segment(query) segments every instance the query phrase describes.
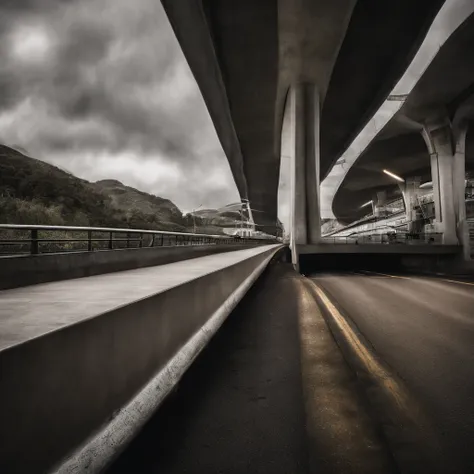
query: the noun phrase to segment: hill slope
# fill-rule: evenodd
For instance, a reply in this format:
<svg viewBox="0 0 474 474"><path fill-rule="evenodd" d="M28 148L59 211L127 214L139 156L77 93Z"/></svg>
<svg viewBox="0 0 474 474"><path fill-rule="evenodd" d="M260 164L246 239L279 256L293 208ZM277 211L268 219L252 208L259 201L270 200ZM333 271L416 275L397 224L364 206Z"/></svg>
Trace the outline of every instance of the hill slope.
<svg viewBox="0 0 474 474"><path fill-rule="evenodd" d="M223 227L234 227L239 225L241 219L240 212L234 210L230 211L225 207L218 209L201 209L194 212L194 215L200 219L201 219L202 225L207 225Z"/></svg>
<svg viewBox="0 0 474 474"><path fill-rule="evenodd" d="M49 164L27 156L12 148L0 144L0 223L67 225L80 225L141 228L163 230L186 231L188 223L178 208L170 201L134 189L114 180L107 180L91 183Z"/></svg>
<svg viewBox="0 0 474 474"><path fill-rule="evenodd" d="M160 224L168 227L179 226L184 228L188 224L179 208L171 201L136 189L125 185L119 181L115 180L102 180L92 184L96 190L109 198L112 207L123 212L128 220L137 220L137 218L143 220L149 224Z"/></svg>

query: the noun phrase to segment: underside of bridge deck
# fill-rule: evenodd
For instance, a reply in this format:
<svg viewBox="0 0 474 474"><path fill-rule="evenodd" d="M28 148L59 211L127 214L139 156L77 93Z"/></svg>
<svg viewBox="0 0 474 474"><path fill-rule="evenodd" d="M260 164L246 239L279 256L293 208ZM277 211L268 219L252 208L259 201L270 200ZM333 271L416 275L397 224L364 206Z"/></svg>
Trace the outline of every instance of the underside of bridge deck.
<svg viewBox="0 0 474 474"><path fill-rule="evenodd" d="M161 0L199 86L234 175L241 197L248 198L254 208L264 211L254 216L257 223L274 227L276 222L280 155L280 135L284 106L289 86L302 82L314 83L319 89L321 108L321 179L325 177L340 155L383 101L409 64L444 0L430 0L387 2L376 0L321 0L316 2L307 0L273 0L228 2L223 0Z"/></svg>

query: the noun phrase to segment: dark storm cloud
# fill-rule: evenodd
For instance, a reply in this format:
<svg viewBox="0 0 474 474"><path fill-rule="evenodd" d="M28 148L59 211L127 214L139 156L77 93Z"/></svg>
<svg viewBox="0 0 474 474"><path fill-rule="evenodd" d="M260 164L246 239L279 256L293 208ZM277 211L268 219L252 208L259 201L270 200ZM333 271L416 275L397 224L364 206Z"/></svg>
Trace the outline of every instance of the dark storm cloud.
<svg viewBox="0 0 474 474"><path fill-rule="evenodd" d="M11 12L26 11L30 12L33 10L41 10L50 6L55 3L59 3L52 0L2 0L1 8L5 13Z"/></svg>
<svg viewBox="0 0 474 474"><path fill-rule="evenodd" d="M53 65L22 66L13 60L7 61L0 74L0 81L6 94L2 105L10 108L30 94L40 96L46 99L50 108L66 119L74 120L93 116L111 123L115 126L117 136L110 149L126 146L126 136L133 136L134 146L138 145L141 151L160 151L176 159L185 158L193 151L195 134L186 130L187 125L198 124L199 113L192 113L201 100L197 95L188 97L182 107L154 100L153 95L159 92L155 86L166 81L179 65L180 53L177 44L169 34L169 28L163 15L158 15L151 1L138 2L136 10L140 12L139 4L143 3L141 13L127 22L127 18L116 18L123 2L69 2L65 11L58 11L61 7L41 11L37 9L25 17L18 15L13 25L20 27L22 21L39 22L55 34L57 43ZM108 18L111 8L115 8L115 17ZM91 147L84 135L85 147ZM52 2L42 2L51 6ZM4 35L10 33L4 29Z"/></svg>
<svg viewBox="0 0 474 474"><path fill-rule="evenodd" d="M0 139L23 146L58 164L57 153L64 153L64 166L74 162L74 172L86 176L91 176L91 160L68 159L71 151L98 154L131 153L138 164L153 157L180 167L183 186L189 185L189 196L193 194L191 183L202 178L202 170L219 169L223 178L222 187L217 181L205 189L194 183L197 199L207 192L209 198L226 196L233 185L225 159L200 95L159 1L155 0L30 0L4 1L0 2L0 112ZM39 34L46 37L47 46L42 59L33 57L39 47L37 38L24 45L30 36ZM151 191L159 180L147 182L147 190Z"/></svg>

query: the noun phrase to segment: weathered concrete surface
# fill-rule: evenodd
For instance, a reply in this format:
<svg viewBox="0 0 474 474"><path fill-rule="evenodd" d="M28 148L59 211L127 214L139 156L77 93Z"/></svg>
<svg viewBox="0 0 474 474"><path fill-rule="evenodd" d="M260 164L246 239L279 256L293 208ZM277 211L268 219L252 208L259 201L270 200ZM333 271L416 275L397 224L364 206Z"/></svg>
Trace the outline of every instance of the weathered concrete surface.
<svg viewBox="0 0 474 474"><path fill-rule="evenodd" d="M322 107L321 132L321 180L385 98L410 62L444 0L431 0L384 2L377 0L318 0L270 0L229 2L225 0L161 0L201 91L228 159L242 197L248 197L253 207L265 211L255 216L257 223L267 225L269 231L276 223L280 152L280 136L284 106L290 83L307 82L318 85Z"/></svg>
<svg viewBox="0 0 474 474"><path fill-rule="evenodd" d="M322 112L321 123L321 179L324 179L336 161L346 149L381 105L407 68L425 37L436 15L446 0L427 0L414 2L407 0L392 2L385 2L377 0L358 0L354 10L332 74L327 96Z"/></svg>
<svg viewBox="0 0 474 474"><path fill-rule="evenodd" d="M7 473L44 472L83 442L96 430L113 419L115 415L167 362L199 329L249 275L281 246L273 245L205 257L162 266L14 289L0 292L0 364L2 374L0 392L0 464Z"/></svg>
<svg viewBox="0 0 474 474"><path fill-rule="evenodd" d="M0 290L13 288L42 283L90 276L166 264L219 253L228 252L249 248L249 245L197 245L195 246L181 246L128 249L108 251L80 252L30 256L16 256L0 258Z"/></svg>
<svg viewBox="0 0 474 474"><path fill-rule="evenodd" d="M398 186L395 181L382 173L383 168L389 169L403 177L419 176L423 181L431 181L429 152L421 134L424 122L446 121L451 123L455 141L461 122L467 122L468 126L465 163L467 171L474 171L474 134L472 130L474 82L474 66L471 58L474 47L474 14L471 14L447 40L420 79L401 108L380 132L378 136L350 169L334 198L332 207L335 215L340 221L348 223L361 217L368 210L360 208L361 204L370 200L375 192L384 190L392 197L399 194Z"/></svg>

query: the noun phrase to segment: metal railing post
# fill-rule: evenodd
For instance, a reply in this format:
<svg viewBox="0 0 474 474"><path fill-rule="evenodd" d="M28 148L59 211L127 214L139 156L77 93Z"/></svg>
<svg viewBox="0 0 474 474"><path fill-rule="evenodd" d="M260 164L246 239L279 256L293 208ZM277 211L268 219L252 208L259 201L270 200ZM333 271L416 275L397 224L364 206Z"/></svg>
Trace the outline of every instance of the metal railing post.
<svg viewBox="0 0 474 474"><path fill-rule="evenodd" d="M140 233L139 236L139 248L142 248L143 246L143 233Z"/></svg>
<svg viewBox="0 0 474 474"><path fill-rule="evenodd" d="M109 239L108 246L109 250L112 250L113 248L113 232L111 232L113 231L109 232Z"/></svg>
<svg viewBox="0 0 474 474"><path fill-rule="evenodd" d="M129 232L127 232L126 237L126 247L129 248L130 248L130 241L131 233Z"/></svg>
<svg viewBox="0 0 474 474"><path fill-rule="evenodd" d="M31 232L31 243L30 250L31 254L35 255L39 253L38 233L38 230L36 229L32 229Z"/></svg>
<svg viewBox="0 0 474 474"><path fill-rule="evenodd" d="M93 250L92 245L92 231L90 230L87 232L88 236L88 251L91 252Z"/></svg>

